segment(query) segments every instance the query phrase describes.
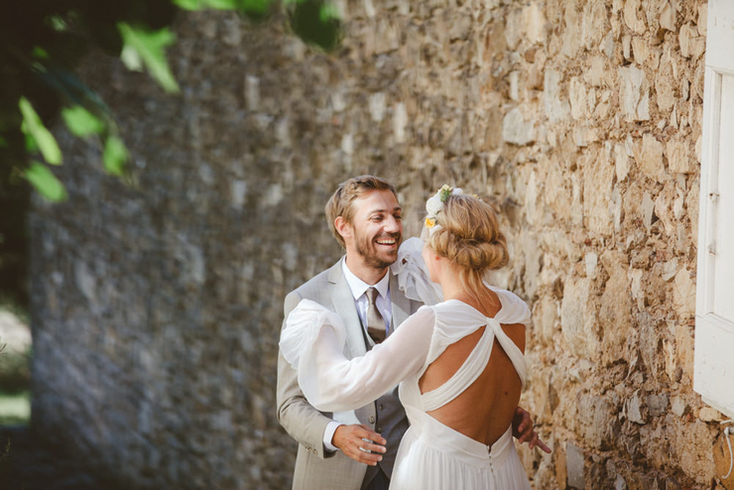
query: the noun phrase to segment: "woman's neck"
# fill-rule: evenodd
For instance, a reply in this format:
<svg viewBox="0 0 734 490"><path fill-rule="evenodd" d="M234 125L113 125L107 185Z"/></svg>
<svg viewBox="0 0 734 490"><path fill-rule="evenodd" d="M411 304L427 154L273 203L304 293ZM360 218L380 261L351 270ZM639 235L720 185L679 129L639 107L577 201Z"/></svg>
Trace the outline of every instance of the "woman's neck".
<svg viewBox="0 0 734 490"><path fill-rule="evenodd" d="M458 269L445 270L439 279L444 295L444 300L459 300L471 306L489 316L493 316L500 309L501 305L495 293L486 288L476 291L468 290L469 284L465 284L461 279Z"/></svg>
<svg viewBox="0 0 734 490"><path fill-rule="evenodd" d="M470 296L465 289L458 273L453 271L446 271L439 280L443 291L444 298L445 300L454 299L458 299L463 301Z"/></svg>

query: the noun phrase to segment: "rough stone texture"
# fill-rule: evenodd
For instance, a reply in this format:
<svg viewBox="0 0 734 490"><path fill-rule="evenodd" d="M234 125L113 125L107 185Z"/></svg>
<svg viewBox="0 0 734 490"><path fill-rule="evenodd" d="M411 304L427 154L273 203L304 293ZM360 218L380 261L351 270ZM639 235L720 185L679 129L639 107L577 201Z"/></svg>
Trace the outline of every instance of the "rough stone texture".
<svg viewBox="0 0 734 490"><path fill-rule="evenodd" d="M183 14L175 28L180 40L169 56L183 93L167 96L144 74L129 73L114 59L90 58L85 76L115 111L133 156L134 188L101 173L96 143L77 142L62 130L56 132L70 157L59 173L69 189L70 201L62 205L33 204L34 425L58 435L87 462L138 488L285 488L289 484L296 445L278 427L274 414L275 364L283 295L339 258L322 216L323 205L338 181L368 171L393 180L406 211L406 236L418 234L424 200L442 183L455 183L495 204L510 246L511 262L494 280L530 302L536 323L527 333L531 375L521 404L534 414L541 433L556 450L552 455L519 450L536 488L565 488L583 483L586 488L710 488L715 478L713 444L722 428L692 389L693 323L706 9L703 0L594 0L427 2L345 0L337 3L345 16L344 47L334 55L320 54L283 32L281 18L255 27L230 13Z"/></svg>

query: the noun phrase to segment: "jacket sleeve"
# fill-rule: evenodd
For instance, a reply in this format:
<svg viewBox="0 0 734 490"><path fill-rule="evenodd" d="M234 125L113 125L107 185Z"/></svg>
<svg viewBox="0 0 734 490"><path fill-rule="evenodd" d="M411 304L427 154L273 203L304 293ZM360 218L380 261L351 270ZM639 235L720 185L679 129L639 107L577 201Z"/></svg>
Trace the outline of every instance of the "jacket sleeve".
<svg viewBox="0 0 734 490"><path fill-rule="evenodd" d="M324 450L323 437L327 424L333 420L309 404L298 385L297 374L279 351L278 362L277 391L276 395L277 403L277 417L280 424L292 438L302 445L310 452L321 458L329 457L335 454ZM294 291L287 296L284 303L284 314L286 319L302 298Z"/></svg>

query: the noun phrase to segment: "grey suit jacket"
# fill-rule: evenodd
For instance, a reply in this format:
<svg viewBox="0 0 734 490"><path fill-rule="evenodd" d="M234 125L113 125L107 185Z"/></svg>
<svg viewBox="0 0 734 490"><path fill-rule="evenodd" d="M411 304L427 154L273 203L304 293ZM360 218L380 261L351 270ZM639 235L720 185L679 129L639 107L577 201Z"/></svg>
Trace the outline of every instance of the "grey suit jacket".
<svg viewBox="0 0 734 490"><path fill-rule="evenodd" d="M299 444L293 482L293 489L360 489L367 467L349 458L339 451L332 453L325 451L323 443L324 430L332 418L332 414L318 411L308 403L298 385L297 374L279 353L277 392L278 421L283 427ZM284 307L285 319L302 299L310 299L336 312L345 322L347 333L344 353L349 358L366 354L365 333L357 312L354 299L342 270L343 259L286 296ZM410 300L399 290L396 277L390 271L390 294L392 306L392 326L397 327L422 304ZM375 405L371 403L354 411L359 422L374 429L376 412Z"/></svg>

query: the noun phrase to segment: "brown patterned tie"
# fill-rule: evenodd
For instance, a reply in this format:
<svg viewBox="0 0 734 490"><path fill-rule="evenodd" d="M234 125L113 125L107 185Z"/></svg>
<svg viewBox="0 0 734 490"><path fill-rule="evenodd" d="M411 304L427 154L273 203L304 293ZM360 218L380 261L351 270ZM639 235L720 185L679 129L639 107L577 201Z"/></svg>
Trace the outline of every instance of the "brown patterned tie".
<svg viewBox="0 0 734 490"><path fill-rule="evenodd" d="M367 325L368 333L373 340L377 343L381 342L385 339L386 333L386 326L384 320L379 311L376 305L376 300L378 292L374 287L370 287L365 293L369 301L369 304L367 312Z"/></svg>

